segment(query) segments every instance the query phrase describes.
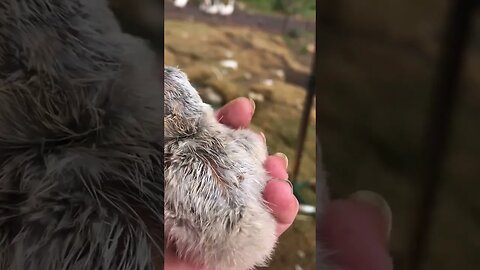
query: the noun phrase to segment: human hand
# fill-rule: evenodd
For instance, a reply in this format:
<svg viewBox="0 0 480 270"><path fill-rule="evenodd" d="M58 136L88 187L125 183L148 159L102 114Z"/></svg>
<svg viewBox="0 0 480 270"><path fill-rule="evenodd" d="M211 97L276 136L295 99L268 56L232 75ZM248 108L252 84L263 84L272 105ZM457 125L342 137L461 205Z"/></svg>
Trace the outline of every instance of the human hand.
<svg viewBox="0 0 480 270"><path fill-rule="evenodd" d="M276 154L268 157L265 163L265 167L272 179L267 184L264 190L264 198L268 203L277 222L276 232L279 237L292 224L298 212L299 204L293 193L291 185L288 181L288 176L287 171L288 161L285 155L281 154ZM255 110L255 104L247 98L238 98L225 105L216 112L216 116L220 123L235 129L248 128ZM165 270L175 269L176 270L203 270L204 268L192 265L187 262L182 261L176 256L174 251L167 249L165 255Z"/></svg>
<svg viewBox="0 0 480 270"><path fill-rule="evenodd" d="M392 220L391 210L386 202L381 196L369 191L360 191L355 193L347 199L334 200L325 208L325 213L317 223L323 226L317 226L317 237L319 237L327 250L332 251L331 261L343 270L393 270L393 263L388 251L388 246L390 235Z"/></svg>

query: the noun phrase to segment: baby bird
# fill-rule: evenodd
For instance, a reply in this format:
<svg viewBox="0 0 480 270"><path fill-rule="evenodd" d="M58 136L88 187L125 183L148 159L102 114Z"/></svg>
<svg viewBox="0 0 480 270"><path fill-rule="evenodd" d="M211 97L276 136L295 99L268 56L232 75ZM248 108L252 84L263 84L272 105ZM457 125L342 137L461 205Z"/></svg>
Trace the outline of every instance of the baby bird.
<svg viewBox="0 0 480 270"><path fill-rule="evenodd" d="M275 228L275 220L262 198L262 192L269 177L263 166L268 154L265 144L259 135L249 130L233 130L219 123L216 119L212 107L203 103L196 90L192 87L184 73L172 67L165 67L164 73L165 185L165 232L167 245L174 247L179 257L203 266L210 270L222 270L226 269L245 270L264 265L268 262L276 243Z"/></svg>

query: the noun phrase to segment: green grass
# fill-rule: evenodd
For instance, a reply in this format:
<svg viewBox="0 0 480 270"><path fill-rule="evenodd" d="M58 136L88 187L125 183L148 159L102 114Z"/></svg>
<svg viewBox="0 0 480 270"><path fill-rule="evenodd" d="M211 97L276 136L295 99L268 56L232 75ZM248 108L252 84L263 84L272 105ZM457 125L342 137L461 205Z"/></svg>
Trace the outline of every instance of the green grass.
<svg viewBox="0 0 480 270"><path fill-rule="evenodd" d="M274 4L276 0L242 0L241 2L245 3L248 9L259 12L264 14L275 15L283 15L282 13L274 9ZM307 1L299 1L301 3L295 15L300 16L307 19L315 19L316 11L316 0L309 0Z"/></svg>
<svg viewBox="0 0 480 270"><path fill-rule="evenodd" d="M296 54L297 60L306 65L309 66L312 59L312 55L307 48L315 43L315 33L307 31L300 29L296 29L286 33L282 36L283 40L290 50Z"/></svg>

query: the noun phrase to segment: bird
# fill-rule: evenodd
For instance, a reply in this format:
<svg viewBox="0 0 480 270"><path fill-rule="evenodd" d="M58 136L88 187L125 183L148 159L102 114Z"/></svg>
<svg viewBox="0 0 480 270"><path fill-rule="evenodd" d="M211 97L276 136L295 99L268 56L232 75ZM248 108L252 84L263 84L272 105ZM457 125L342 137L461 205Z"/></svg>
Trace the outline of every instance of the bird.
<svg viewBox="0 0 480 270"><path fill-rule="evenodd" d="M206 0L199 6L200 10L206 13L211 14L217 14L219 11L219 5L217 1Z"/></svg>
<svg viewBox="0 0 480 270"><path fill-rule="evenodd" d="M227 4L221 3L218 6L219 11L218 12L220 15L227 16L231 15L234 11L235 5L235 0L229 0Z"/></svg>
<svg viewBox="0 0 480 270"><path fill-rule="evenodd" d="M174 3L175 7L182 8L184 8L187 4L189 0L175 0Z"/></svg>
<svg viewBox="0 0 480 270"><path fill-rule="evenodd" d="M213 108L202 101L198 93L189 82L187 75L178 69L171 67L164 67L164 133L165 143L164 147L165 165L164 169L165 191L165 233L167 241L166 246L173 245L180 258L205 267L210 270L247 270L267 263L274 251L277 240L275 233L275 220L263 199L262 192L269 178L268 174L263 165L268 155L265 143L255 132L247 129L234 130L224 126L216 120Z"/></svg>

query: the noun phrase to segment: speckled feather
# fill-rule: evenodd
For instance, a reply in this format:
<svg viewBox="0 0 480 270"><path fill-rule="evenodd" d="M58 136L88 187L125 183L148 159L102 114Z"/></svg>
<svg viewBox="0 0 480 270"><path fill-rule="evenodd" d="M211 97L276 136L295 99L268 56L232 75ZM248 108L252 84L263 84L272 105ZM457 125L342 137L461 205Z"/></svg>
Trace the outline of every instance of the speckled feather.
<svg viewBox="0 0 480 270"><path fill-rule="evenodd" d="M167 67L164 72L165 76L165 160L165 227L168 243L175 247L180 257L204 266L211 270L229 269L240 270L252 269L256 266L266 265L276 244L275 227L275 219L261 196L269 176L262 165L267 157L266 147L260 136L247 129L237 130L231 129L217 122L211 107L203 103L195 89L189 83L186 75L178 69Z"/></svg>

